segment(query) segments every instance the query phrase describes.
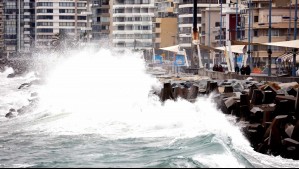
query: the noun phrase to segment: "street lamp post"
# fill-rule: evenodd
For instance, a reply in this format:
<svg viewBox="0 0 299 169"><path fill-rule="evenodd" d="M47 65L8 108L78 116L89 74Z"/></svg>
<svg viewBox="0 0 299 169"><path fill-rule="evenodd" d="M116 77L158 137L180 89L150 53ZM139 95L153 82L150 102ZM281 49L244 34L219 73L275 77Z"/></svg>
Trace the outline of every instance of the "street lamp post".
<svg viewBox="0 0 299 169"><path fill-rule="evenodd" d="M208 28L209 26L208 33L208 45L210 48L210 28L211 22L210 24L211 20L211 10L210 12L211 8L211 1L209 4L209 9L208 22L208 26L209 24ZM208 71L210 68L210 56L211 52L209 49L207 64L208 64L207 67Z"/></svg>
<svg viewBox="0 0 299 169"><path fill-rule="evenodd" d="M200 65L196 62L197 60L198 57L198 62L200 58L199 58L196 46L193 43L194 42L198 40L198 36L197 21L197 0L193 0L193 40L192 45L193 47L192 52L193 58L192 67L196 68L198 67L199 69Z"/></svg>
<svg viewBox="0 0 299 169"><path fill-rule="evenodd" d="M268 18L269 22L268 37L268 42L271 43L271 30L272 14L272 0L269 0L269 14ZM271 76L271 58L272 52L270 44L268 47L268 76Z"/></svg>
<svg viewBox="0 0 299 169"><path fill-rule="evenodd" d="M236 32L235 39L239 40L238 39L238 0L236 2ZM235 55L235 65L237 65L237 59L238 55L236 53Z"/></svg>
<svg viewBox="0 0 299 169"><path fill-rule="evenodd" d="M297 38L297 22L298 18L297 14L298 6L298 0L296 0L295 5L295 15L294 22L295 20L294 27L294 40L298 39ZM296 53L298 49L293 49L293 63L292 72L292 76L296 76L296 69L295 71L296 63Z"/></svg>
<svg viewBox="0 0 299 169"><path fill-rule="evenodd" d="M249 9L248 14L249 12L248 21L248 51L247 51L249 62L250 68L251 66L251 55L250 57L251 51L251 47L250 43L251 39L251 0L250 0L248 6ZM246 64L246 61L245 62Z"/></svg>
<svg viewBox="0 0 299 169"><path fill-rule="evenodd" d="M221 1L220 8L220 41L219 42L220 46L219 47L223 46L222 45L222 10L223 4L222 0L219 1ZM221 51L219 55L220 61L222 59L221 56Z"/></svg>
<svg viewBox="0 0 299 169"><path fill-rule="evenodd" d="M18 0L18 38L17 36L18 40L18 52L21 52L21 2L22 1Z"/></svg>
<svg viewBox="0 0 299 169"><path fill-rule="evenodd" d="M292 4L292 0L290 0L290 2L289 7L290 5L289 12L289 22L288 35L288 39L290 42L291 38L291 14Z"/></svg>
<svg viewBox="0 0 299 169"><path fill-rule="evenodd" d="M236 36L235 34L237 40L238 38L238 0L236 2Z"/></svg>
<svg viewBox="0 0 299 169"><path fill-rule="evenodd" d="M173 45L175 45L175 41L176 37L175 35L170 36L173 38Z"/></svg>

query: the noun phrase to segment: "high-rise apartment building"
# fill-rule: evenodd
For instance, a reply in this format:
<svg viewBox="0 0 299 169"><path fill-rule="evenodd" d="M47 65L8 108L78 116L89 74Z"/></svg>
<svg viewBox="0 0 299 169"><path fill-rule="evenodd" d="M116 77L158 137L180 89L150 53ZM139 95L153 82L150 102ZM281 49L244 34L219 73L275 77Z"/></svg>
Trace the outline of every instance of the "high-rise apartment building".
<svg viewBox="0 0 299 169"><path fill-rule="evenodd" d="M248 42L248 32L250 29L250 41L252 42L263 43L268 42L269 24L269 5L273 6L272 7L271 12L271 41L273 42L289 40L293 40L294 34L294 22L295 6L293 2L291 5L289 0L273 0L271 5L268 1L264 1L242 0L241 2L247 7L241 11L241 18L242 28L245 32L243 39L244 42ZM268 52L267 54L268 46L251 46L250 50L253 62L253 66L257 66L259 67L267 65L268 57ZM288 51L284 48L272 46L272 64L275 63L275 59ZM251 11L251 17L249 21L249 11ZM249 10L249 5L250 1L252 5Z"/></svg>
<svg viewBox="0 0 299 169"><path fill-rule="evenodd" d="M154 4L154 0L115 0L111 3L112 15L112 25L111 29L112 35L112 40L113 46L119 49L133 49L137 50L144 49L149 49L153 47L153 24L152 19L154 16L154 11L155 7Z"/></svg>
<svg viewBox="0 0 299 169"><path fill-rule="evenodd" d="M90 41L91 37L91 21L92 23L91 14L91 4L90 0L36 0L36 39L37 47L42 49L47 48L51 48L52 46L53 36L61 33L65 33L71 38L75 41Z"/></svg>
<svg viewBox="0 0 299 169"><path fill-rule="evenodd" d="M173 0L156 0L155 3L156 9L155 14L155 18L153 24L154 29L153 30L154 36L153 40L154 46L154 48L158 48L170 46L177 44L177 38L178 36L177 31L178 33L177 10L178 5L176 2L175 4Z"/></svg>
<svg viewBox="0 0 299 169"><path fill-rule="evenodd" d="M179 43L180 47L185 48L189 56L191 53L192 31L193 27L193 0L178 0L179 2L178 11L179 29L178 27L179 33ZM209 7L219 7L219 1L221 0L208 0L210 1L204 0L197 0L197 29L201 29L201 21L202 17L201 10L203 10ZM225 4L226 0L223 0L223 4ZM219 16L219 20L220 22L220 18Z"/></svg>
<svg viewBox="0 0 299 169"><path fill-rule="evenodd" d="M3 57L4 49L4 15L3 4L3 0L0 0L0 58Z"/></svg>
<svg viewBox="0 0 299 169"><path fill-rule="evenodd" d="M100 40L107 42L108 38L109 40L110 26L110 15L109 11L110 7L109 5L110 1L108 0L92 0L92 41L95 42L102 41Z"/></svg>
<svg viewBox="0 0 299 169"><path fill-rule="evenodd" d="M29 53L33 45L34 47L35 21L35 0L26 0L22 1L18 0L3 0L3 13L4 13L3 17L4 35L3 39L4 41L4 53L10 56L15 56L21 53Z"/></svg>

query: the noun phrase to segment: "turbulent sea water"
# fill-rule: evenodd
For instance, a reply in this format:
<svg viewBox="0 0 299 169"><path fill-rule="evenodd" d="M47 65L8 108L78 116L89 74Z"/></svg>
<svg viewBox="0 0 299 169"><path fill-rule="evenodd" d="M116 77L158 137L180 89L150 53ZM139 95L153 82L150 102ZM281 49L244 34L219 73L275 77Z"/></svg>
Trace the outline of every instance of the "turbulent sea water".
<svg viewBox="0 0 299 169"><path fill-rule="evenodd" d="M5 77L14 70L8 68L0 76L0 167L160 167L299 167L299 162L261 154L255 152L240 131L239 127L231 122L233 117L228 117L215 108L215 104L208 98L199 98L194 104L183 100L169 101L162 104L156 96L150 94L153 87L158 89L162 86L156 79L145 73L145 65L139 55L130 53L114 54L104 48L98 51L83 50L66 59L61 59L60 63L55 65L46 78L46 84L40 86L34 85L27 88L17 89L21 84L36 79L34 73L30 73L21 77L7 78ZM9 119L4 117L11 107L16 109L29 104L30 94L38 91L40 99L38 107L32 112Z"/></svg>

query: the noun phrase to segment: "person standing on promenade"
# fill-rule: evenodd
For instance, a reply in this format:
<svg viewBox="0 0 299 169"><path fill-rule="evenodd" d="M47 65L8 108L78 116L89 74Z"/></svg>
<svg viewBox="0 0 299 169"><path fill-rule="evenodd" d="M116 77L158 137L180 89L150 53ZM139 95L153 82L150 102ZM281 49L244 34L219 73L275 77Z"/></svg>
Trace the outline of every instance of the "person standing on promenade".
<svg viewBox="0 0 299 169"><path fill-rule="evenodd" d="M250 75L251 74L251 70L249 65L247 65L245 69L245 71L246 75Z"/></svg>
<svg viewBox="0 0 299 169"><path fill-rule="evenodd" d="M241 75L245 75L245 68L243 64L240 71L241 73Z"/></svg>
<svg viewBox="0 0 299 169"><path fill-rule="evenodd" d="M239 74L240 69L239 68L237 64L235 67L235 70L236 74Z"/></svg>
<svg viewBox="0 0 299 169"><path fill-rule="evenodd" d="M224 70L222 66L223 65L219 65L219 69L218 67L219 71L219 72L223 72Z"/></svg>

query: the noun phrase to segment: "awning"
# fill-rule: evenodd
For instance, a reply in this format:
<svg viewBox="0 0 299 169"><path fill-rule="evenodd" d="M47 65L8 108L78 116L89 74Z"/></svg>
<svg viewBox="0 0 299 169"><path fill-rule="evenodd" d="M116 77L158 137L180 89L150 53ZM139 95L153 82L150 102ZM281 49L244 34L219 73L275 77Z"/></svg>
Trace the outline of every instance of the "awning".
<svg viewBox="0 0 299 169"><path fill-rule="evenodd" d="M291 41L287 41L275 42L267 43L263 43L263 45L276 46L282 47L293 48L299 48L299 40L293 40Z"/></svg>
<svg viewBox="0 0 299 169"><path fill-rule="evenodd" d="M231 49L233 53L243 54L243 50L245 46L246 45L233 45L232 44ZM217 47L216 49L224 51L225 49L224 45L223 47ZM226 45L226 50L229 51L229 47L227 46Z"/></svg>
<svg viewBox="0 0 299 169"><path fill-rule="evenodd" d="M293 55L292 53L286 53L282 55L277 58L276 61L280 61L279 60L282 62L288 61Z"/></svg>
<svg viewBox="0 0 299 169"><path fill-rule="evenodd" d="M277 61L281 60L281 62L293 62L293 53L286 53L288 54L284 54L278 57L276 60ZM299 57L297 57L296 58L296 62L299 62ZM298 56L298 52L297 55Z"/></svg>
<svg viewBox="0 0 299 169"><path fill-rule="evenodd" d="M253 42L251 43L239 41L232 41L232 44L237 45L248 45L248 44L256 46L261 46L259 45L268 46L276 46L290 48L299 48L299 40L293 40L291 41L283 41L279 42L263 43L257 43Z"/></svg>
<svg viewBox="0 0 299 169"><path fill-rule="evenodd" d="M169 51L177 53L181 50L179 50L179 45L174 45L176 46L172 46L161 48L159 49Z"/></svg>

